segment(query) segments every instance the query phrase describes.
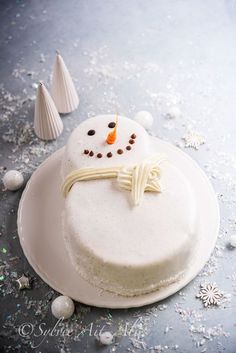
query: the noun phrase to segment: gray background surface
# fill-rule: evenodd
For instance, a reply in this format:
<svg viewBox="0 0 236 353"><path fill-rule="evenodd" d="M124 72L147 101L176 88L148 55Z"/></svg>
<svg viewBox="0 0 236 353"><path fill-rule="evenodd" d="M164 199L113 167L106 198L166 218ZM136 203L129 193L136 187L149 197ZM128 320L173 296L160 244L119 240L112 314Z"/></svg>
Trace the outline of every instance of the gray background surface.
<svg viewBox="0 0 236 353"><path fill-rule="evenodd" d="M60 334L51 331L57 321L51 316L50 303L58 295L40 280L28 264L19 245L16 227L16 214L21 192L6 192L1 183L0 246L1 261L0 268L1 307L0 312L0 352L7 352L157 352L219 352L236 353L236 251L229 246L229 237L236 232L235 202L236 198L236 167L235 148L236 126L236 1L210 0L188 1L184 0L112 1L73 0L67 1L0 1L0 171L2 176L7 168L21 170L27 180L43 159L64 144L74 127L83 120L96 114L114 112L118 107L119 113L133 118L138 110L149 110L155 119L152 133L179 146L199 163L211 180L218 196L221 210L221 228L216 248L210 260L198 277L179 293L164 301L140 309L122 310L98 309L77 304L75 315L65 323ZM32 129L36 83L42 79L48 86L56 49L60 51L73 77L80 96L80 107L75 113L63 117L64 131L57 141L45 143L35 137ZM204 308L200 300L195 298L200 284L216 282L224 297L219 308ZM104 348L97 343L93 335L104 325L116 335L116 343ZM205 143L196 150L188 147L184 139L190 130L203 136ZM15 281L23 272L32 278L32 289L19 291ZM168 110L175 105L183 112L180 117L168 119ZM29 335L21 337L19 329L23 323L28 323ZM40 332L39 325L44 331L44 336L36 337ZM87 330L82 333L87 324Z"/></svg>

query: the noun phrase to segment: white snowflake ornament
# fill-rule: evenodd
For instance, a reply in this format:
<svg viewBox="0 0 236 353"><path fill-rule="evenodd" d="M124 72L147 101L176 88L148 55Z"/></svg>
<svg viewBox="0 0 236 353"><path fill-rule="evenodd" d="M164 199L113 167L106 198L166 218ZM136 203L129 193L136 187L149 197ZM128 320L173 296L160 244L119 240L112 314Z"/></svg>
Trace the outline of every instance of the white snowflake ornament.
<svg viewBox="0 0 236 353"><path fill-rule="evenodd" d="M189 130L187 134L183 136L184 144L185 142L184 147L187 148L193 148L196 150L198 150L201 145L205 143L205 139L202 135L195 131Z"/></svg>
<svg viewBox="0 0 236 353"><path fill-rule="evenodd" d="M200 290L198 294L195 296L198 298L202 301L205 307L207 307L213 305L219 305L221 300L223 296L223 294L218 288L215 283L211 284L201 284L200 286Z"/></svg>

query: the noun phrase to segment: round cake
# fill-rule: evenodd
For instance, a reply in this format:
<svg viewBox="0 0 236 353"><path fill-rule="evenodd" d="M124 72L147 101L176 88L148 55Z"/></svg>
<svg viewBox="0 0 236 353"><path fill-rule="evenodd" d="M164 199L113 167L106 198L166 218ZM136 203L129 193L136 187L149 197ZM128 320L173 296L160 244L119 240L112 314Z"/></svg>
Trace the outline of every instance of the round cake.
<svg viewBox="0 0 236 353"><path fill-rule="evenodd" d="M179 169L177 165L168 161L168 155L163 156L162 151L153 148L150 137L144 128L134 121L125 117L112 115L100 115L84 121L73 131L65 148L61 169L65 202L62 218L64 239L69 256L79 275L96 287L124 296L134 296L150 292L178 280L190 265L197 241L197 223L195 197L191 183Z"/></svg>

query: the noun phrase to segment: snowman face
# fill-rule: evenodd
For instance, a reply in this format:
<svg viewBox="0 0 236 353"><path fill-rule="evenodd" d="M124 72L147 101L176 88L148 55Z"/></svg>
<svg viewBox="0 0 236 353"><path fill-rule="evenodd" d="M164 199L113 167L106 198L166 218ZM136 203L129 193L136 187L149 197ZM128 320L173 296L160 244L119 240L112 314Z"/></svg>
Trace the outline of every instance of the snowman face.
<svg viewBox="0 0 236 353"><path fill-rule="evenodd" d="M101 148L100 152L98 146L93 146L92 149L84 149L83 153L88 156L91 157L99 158L99 159L104 157L111 158L112 158L114 153L118 153L116 154L121 155L127 151L131 151L134 144L135 144L137 135L134 132L130 135L125 147L121 144L117 144L117 146L113 146L116 148L111 148L112 146L110 145L115 145L116 143L117 137L117 133L114 131L117 131L117 127L118 123L117 121L110 121L107 126L108 128L112 130L112 132L108 133L106 137L104 136L101 140L102 143L100 144ZM88 136L93 136L96 134L96 130L92 129L89 129L87 133ZM115 136L114 141L113 141L109 143L108 140L110 134L115 134ZM105 149L106 144L108 144L110 148L106 148L111 150L108 153ZM104 156L103 154L105 151L106 155ZM92 151L94 147L95 151Z"/></svg>
<svg viewBox="0 0 236 353"><path fill-rule="evenodd" d="M148 153L149 145L149 137L144 128L132 120L118 115L117 127L116 124L116 115L102 115L87 120L80 124L76 130L72 133L67 145L67 154L72 164L70 169L85 167L95 167L107 165L114 165L135 162L146 157ZM114 130L115 126L116 126L116 139L113 144L107 144L107 135Z"/></svg>

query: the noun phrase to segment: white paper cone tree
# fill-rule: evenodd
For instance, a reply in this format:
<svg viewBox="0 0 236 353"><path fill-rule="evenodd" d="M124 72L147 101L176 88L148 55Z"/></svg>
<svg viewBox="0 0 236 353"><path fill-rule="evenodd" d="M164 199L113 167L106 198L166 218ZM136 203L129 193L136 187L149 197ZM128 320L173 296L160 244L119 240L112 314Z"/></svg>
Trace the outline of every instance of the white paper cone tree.
<svg viewBox="0 0 236 353"><path fill-rule="evenodd" d="M40 139L47 140L52 140L57 138L61 133L63 129L63 124L56 107L53 100L50 95L44 84L40 82L38 87L36 100L35 104L34 125L34 129L36 134Z"/></svg>
<svg viewBox="0 0 236 353"><path fill-rule="evenodd" d="M75 110L78 106L79 102L79 98L70 74L66 66L62 57L58 53L54 63L52 79L52 97L54 101L59 113L69 113Z"/></svg>

